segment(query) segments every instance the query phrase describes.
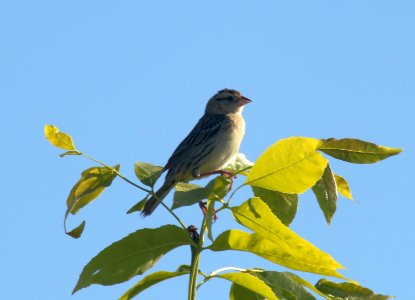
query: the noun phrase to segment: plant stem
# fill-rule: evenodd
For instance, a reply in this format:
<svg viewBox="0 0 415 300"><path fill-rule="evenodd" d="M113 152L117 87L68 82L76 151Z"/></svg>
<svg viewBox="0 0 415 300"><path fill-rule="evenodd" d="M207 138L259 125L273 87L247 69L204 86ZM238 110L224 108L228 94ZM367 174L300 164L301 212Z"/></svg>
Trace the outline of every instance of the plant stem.
<svg viewBox="0 0 415 300"><path fill-rule="evenodd" d="M189 279L188 300L196 300L197 282L197 278L199 266L199 261L201 250L199 247L191 246L192 255L191 262L191 269Z"/></svg>
<svg viewBox="0 0 415 300"><path fill-rule="evenodd" d="M139 189L148 193L156 197L155 193L152 191L142 187L133 182L123 175L113 167L106 164L96 159L76 150L79 154L86 158L91 160L103 166L111 169L119 177L128 183ZM187 227L186 226L174 212L164 203L158 199L161 205L168 210L171 215L175 218L185 231L187 231Z"/></svg>

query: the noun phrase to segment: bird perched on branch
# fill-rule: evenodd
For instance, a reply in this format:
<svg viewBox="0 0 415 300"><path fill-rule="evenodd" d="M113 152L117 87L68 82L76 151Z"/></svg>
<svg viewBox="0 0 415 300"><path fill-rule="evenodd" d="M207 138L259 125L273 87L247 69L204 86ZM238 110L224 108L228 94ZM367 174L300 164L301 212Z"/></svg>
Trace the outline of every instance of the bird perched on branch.
<svg viewBox="0 0 415 300"><path fill-rule="evenodd" d="M156 193L156 197L151 197L146 203L141 215L146 216L150 215L164 198L178 182L186 182L190 180L214 174L232 175L221 169L239 152L239 148L245 132L245 122L241 114L245 105L252 101L245 97L239 92L232 89L223 89L216 93L207 103L204 114L193 129L188 135L178 146L169 159L162 172L167 171L164 183Z"/></svg>

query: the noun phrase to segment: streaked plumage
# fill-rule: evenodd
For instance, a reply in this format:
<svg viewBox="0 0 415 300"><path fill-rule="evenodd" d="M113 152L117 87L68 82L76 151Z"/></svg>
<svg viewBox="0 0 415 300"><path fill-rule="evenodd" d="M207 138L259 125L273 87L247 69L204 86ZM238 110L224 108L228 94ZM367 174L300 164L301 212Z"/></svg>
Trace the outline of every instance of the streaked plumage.
<svg viewBox="0 0 415 300"><path fill-rule="evenodd" d="M208 102L206 106L205 113L185 139L180 143L169 159L162 172L167 171L165 180L162 186L156 193L157 197L162 200L178 182L186 182L192 179L203 177L204 174L217 171L224 167L233 156L238 153L241 142L245 132L245 123L241 114L244 106L251 101L243 96L236 90L224 89L215 94ZM150 215L160 202L155 197L151 197L147 202L142 212L144 216Z"/></svg>

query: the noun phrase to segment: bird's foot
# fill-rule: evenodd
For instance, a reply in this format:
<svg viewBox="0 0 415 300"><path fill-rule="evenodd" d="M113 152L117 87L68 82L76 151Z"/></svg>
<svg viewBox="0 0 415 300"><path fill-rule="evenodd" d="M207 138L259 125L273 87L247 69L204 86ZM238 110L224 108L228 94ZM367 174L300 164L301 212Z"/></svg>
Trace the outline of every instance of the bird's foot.
<svg viewBox="0 0 415 300"><path fill-rule="evenodd" d="M201 177L208 176L216 174L218 174L224 177L230 181L229 190L228 190L229 192L232 188L233 184L235 178L237 178L237 175L229 171L223 170L218 170L216 171L204 173L198 176Z"/></svg>
<svg viewBox="0 0 415 300"><path fill-rule="evenodd" d="M199 207L200 207L204 216L207 214L207 207L205 202L200 201L199 203ZM214 209L213 209L213 216L212 218L214 223L218 218L216 214L216 210Z"/></svg>

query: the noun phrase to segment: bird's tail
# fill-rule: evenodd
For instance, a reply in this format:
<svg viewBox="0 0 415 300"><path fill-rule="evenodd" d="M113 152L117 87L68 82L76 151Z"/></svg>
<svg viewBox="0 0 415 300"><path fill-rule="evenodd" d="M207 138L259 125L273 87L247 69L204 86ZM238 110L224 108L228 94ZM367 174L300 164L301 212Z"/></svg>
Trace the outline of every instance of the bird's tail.
<svg viewBox="0 0 415 300"><path fill-rule="evenodd" d="M168 182L164 182L164 183L156 193L156 197L151 197L146 203L141 213L144 217L148 216L153 212L163 199L164 199L174 186L174 182L170 183Z"/></svg>

